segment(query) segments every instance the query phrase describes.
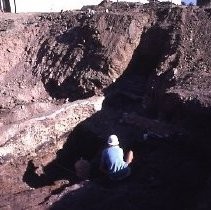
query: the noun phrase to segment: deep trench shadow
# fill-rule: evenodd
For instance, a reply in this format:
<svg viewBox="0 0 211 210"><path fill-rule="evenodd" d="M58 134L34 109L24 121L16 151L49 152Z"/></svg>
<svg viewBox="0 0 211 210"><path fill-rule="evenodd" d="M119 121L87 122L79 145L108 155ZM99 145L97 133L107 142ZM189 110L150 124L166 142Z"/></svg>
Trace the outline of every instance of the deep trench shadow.
<svg viewBox="0 0 211 210"><path fill-rule="evenodd" d="M70 178L68 171L74 171L74 166L75 161L82 157L89 160L92 158L91 156L97 155L97 150L99 150L100 138L95 136L87 131L82 131L80 135L80 130L87 121L91 125L96 119L107 115L111 115L110 109L105 107L112 107L118 109L121 107L119 117L120 117L122 110L127 111L133 110L136 105L136 110L138 110L142 101L141 97L144 92L146 84L147 76L150 72L144 73L148 69L153 69L159 61L160 57L158 55L162 44L156 46L160 49L157 49L156 53L151 56L148 54L146 48L148 45L142 45L151 39L146 37L153 37L155 32L156 31L152 30L143 35L143 43L140 43L141 49L139 46L134 54L132 59L127 69L121 77L112 85L104 91L106 96L105 105L101 112L96 114L84 122L77 126L67 139L62 150L58 151L56 159L43 168L44 174L42 175L36 175L36 168L31 160L29 162L22 180L32 187L37 188L51 184L56 180L64 178ZM135 130L130 131L122 129L120 125L118 129L114 122L105 129L108 136L111 133L116 133L124 138L130 135L131 139L131 133ZM136 94L140 98L131 99L130 95L125 95L125 91L131 92L130 85L127 84L128 78L132 80L130 82L134 84L134 79L135 77ZM61 89L57 89L55 82L50 81L46 85L47 91L52 91L55 95L58 91L63 93L63 86L59 87ZM58 38L58 41L66 43L73 34L81 31L76 28ZM46 53L47 48L46 47L47 41L42 44L42 45L38 54L37 65L41 62L42 58ZM78 43L83 39L79 38L74 41ZM132 136L137 137L139 133L135 132ZM144 69L145 71L140 72L140 69ZM150 61L154 59L154 63ZM73 172L71 176L75 176ZM134 94L134 87L132 89ZM102 139L101 141L101 148L102 146ZM67 83L71 81L67 81Z"/></svg>
<svg viewBox="0 0 211 210"><path fill-rule="evenodd" d="M61 199L54 203L50 209L74 209L81 210L85 208L94 210L100 209L104 210L108 209L137 209L152 210L156 209L173 210L183 209L192 210L195 204L198 193L203 186L206 175L205 166L198 161L198 158L194 151L189 148L184 148L183 144L165 142L154 139L149 143L138 144L135 152L136 156L136 159L133 166L133 173L129 179L118 183L109 183L89 182L88 184L74 192L67 190L66 194Z"/></svg>
<svg viewBox="0 0 211 210"><path fill-rule="evenodd" d="M57 180L66 179L70 180L71 185L80 185L81 181L73 174L69 173L61 168L64 168L74 172L74 164L81 156L85 159L92 161L93 167L93 173L90 182L76 190L71 191L71 186L66 186L60 190L53 192L55 194L65 192L64 196L53 203L50 209L73 209L77 210L88 209L100 209L104 210L109 209L113 210L118 209L137 209L152 210L157 209L176 210L180 209L192 210L198 194L203 186L207 176L211 172L206 171L208 165L204 160L207 158L201 156L198 150L191 148L184 138L180 139L176 136L168 139L159 139L150 137L149 141L136 141L141 132L136 129L116 123L115 118L120 116L116 112L116 108L113 113L106 101L102 110L78 125L69 136L62 149L57 152L57 158L43 168L44 175L39 177L35 174L29 172L32 168L35 172L35 166L29 161L29 167L25 175L24 180L30 185L37 188L51 184ZM129 179L119 183L108 182L108 180L101 178L98 169L100 154L106 140L106 136L113 131L118 134L121 140L130 136L134 140L132 144L128 144L123 141L121 143L125 149L131 147L134 151L135 159L132 166L132 174ZM111 124L106 128L102 136L92 133L90 129L93 125L97 129L101 120L108 121L108 113L113 116L116 114Z"/></svg>
<svg viewBox="0 0 211 210"><path fill-rule="evenodd" d="M23 181L27 183L31 187L35 188L39 188L45 186L53 185L55 181L65 179L70 181L71 185L77 183L82 180L76 176L75 171L74 165L76 161L82 158L89 161L91 165L90 178L91 180L100 178L102 174L99 170L99 164L101 156L101 152L106 144L107 138L110 134L115 133L122 139L121 146L124 146L125 152L133 148L133 141L139 134L139 132L134 132L133 128L124 129L128 126L122 125L115 125L117 120L120 116L122 112L118 113L114 110L110 110L110 107L107 107L107 102L104 102L103 109L84 121L77 125L71 133L67 138L63 146L63 148L57 151L57 154L55 159L42 168L43 174L38 174L36 170L41 166L34 165L33 160L29 161L25 172L23 177ZM101 131L102 127L111 120L111 122L104 129L103 134ZM94 126L96 130L95 129L93 133L90 129ZM130 137L131 142L128 142L126 139ZM104 185L107 181L107 179L103 180ZM106 119L110 115L112 119ZM99 128L99 135L96 133ZM102 126L99 121L99 120L102 121ZM100 120L104 118L104 120Z"/></svg>
<svg viewBox="0 0 211 210"><path fill-rule="evenodd" d="M144 32L141 36L140 42L138 46L134 52L131 60L127 68L121 76L111 85L103 91L107 98L108 98L107 103L115 107L122 103L126 112L128 109L130 113L132 109L137 112L143 116L147 116L151 118L158 118L159 112L165 112L160 104L164 100L163 97L165 94L166 89L174 84L174 80L170 79L174 76L172 71L167 71L160 76L157 76L156 70L159 66L165 59L166 55L173 53L177 47L171 47L172 31L174 27L163 28L156 24L155 24ZM178 106L178 114L181 110L180 105L173 102L170 106L175 108L167 114L171 117L167 118L171 118ZM169 64L169 69L173 69L177 63L177 58ZM179 43L178 39L176 43ZM137 103L132 103L135 101ZM130 103L132 104L130 107Z"/></svg>
<svg viewBox="0 0 211 210"><path fill-rule="evenodd" d="M164 30L160 30L160 34L166 41L154 45L148 49L149 43L152 38L156 40L156 27L145 34L145 44L141 43L137 49L127 70L116 82L104 91L106 98L104 105L103 110L96 114L82 123L94 126L101 123L101 121L107 121L111 124L102 124L104 129L102 135L99 139L100 145L95 151L95 156L108 135L115 132L122 140L127 139L122 142L126 149L132 146L135 152L136 159L133 164L133 175L125 182L116 184L100 183L100 187L95 185L82 188L73 193L69 192L61 199L54 203L51 209L96 209L119 209L170 210L192 210L196 202L197 196L211 171L207 170L208 163L198 149L191 148L190 144L180 144L178 139L165 139L151 141L143 144L135 142L141 137L142 130L119 123L122 113L134 111L147 116L156 116L156 114L146 113L146 110L142 110L143 95L146 90L147 81L154 72L156 65L158 65L169 46L170 37L168 35L169 31ZM124 93L129 90L127 82L131 79L134 83L134 78L136 79L139 86L143 88L143 92L138 90L135 95ZM163 77L171 77L168 72ZM165 87L171 84L168 83L161 91L165 92ZM186 142L185 136L180 142ZM154 55L149 55L152 50ZM109 116L115 116L113 119ZM157 113L157 110L152 111ZM131 140L129 144L126 143Z"/></svg>
<svg viewBox="0 0 211 210"><path fill-rule="evenodd" d="M81 157L93 162L92 180L99 176L97 168L99 164L100 154L108 135L115 133L120 137L122 145L126 150L130 148L134 149L136 158L133 165L133 173L130 179L123 183L115 185L111 184L111 188L108 188L106 183L100 183L100 187L95 185L89 185L76 191L73 195L72 191L53 204L52 209L112 209L128 209L163 210L168 209L175 210L182 209L191 210L195 203L194 199L203 184L207 174L206 167L202 163L205 158L200 159L194 151L187 149L189 145L178 146L178 142L172 144L172 139L167 139L165 144L164 140L158 141L150 141L150 143L137 143L143 131L139 128L122 124L120 121L122 114L126 112L136 112L141 115L152 116L157 116L149 112L157 112L157 109L148 111L142 108L143 100L148 80L165 52L164 46L168 46L168 31L159 31L164 38L167 36L167 43L163 42L148 48L150 42L153 36L156 40L156 28L143 35L145 40L137 49L130 64L124 74L112 85L104 91L106 98L102 110L78 125L67 139L62 149L58 151L56 159L43 168L44 175L38 176L36 173L36 167L30 161L23 179L30 186L37 188L48 185L57 180L66 179L73 179L72 184L81 182L74 174L68 173L68 171L74 172L74 163ZM131 80L134 88L134 78L137 83L135 83L139 88L135 94L131 94L130 86L127 79ZM152 50L155 54L149 55Z"/></svg>

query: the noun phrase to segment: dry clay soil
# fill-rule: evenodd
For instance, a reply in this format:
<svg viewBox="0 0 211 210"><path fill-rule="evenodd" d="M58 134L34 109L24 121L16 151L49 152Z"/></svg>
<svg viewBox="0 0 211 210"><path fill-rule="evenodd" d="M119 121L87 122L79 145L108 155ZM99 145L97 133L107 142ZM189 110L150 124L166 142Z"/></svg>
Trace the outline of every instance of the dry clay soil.
<svg viewBox="0 0 211 210"><path fill-rule="evenodd" d="M211 206L210 200L211 184L210 156L211 78L211 8L179 7L167 3L142 5L133 3L122 3L118 5L111 2L105 2L93 8L96 13L90 14L85 9L81 11L44 14L0 14L0 185L0 209L103 209L186 210L209 210ZM123 150L133 149L135 158L132 164L132 175L127 180L117 183L111 183L104 179L98 170L100 152L107 138L113 132L119 136ZM89 180L80 180L75 174L73 164L81 155L92 163L91 176ZM143 138L143 134L147 134L148 138Z"/></svg>

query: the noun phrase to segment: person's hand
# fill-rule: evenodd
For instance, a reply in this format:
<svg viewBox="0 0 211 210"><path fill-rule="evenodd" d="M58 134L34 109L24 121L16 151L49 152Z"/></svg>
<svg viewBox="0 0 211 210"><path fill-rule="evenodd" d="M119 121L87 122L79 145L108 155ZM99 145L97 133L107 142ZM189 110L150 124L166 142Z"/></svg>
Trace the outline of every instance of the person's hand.
<svg viewBox="0 0 211 210"><path fill-rule="evenodd" d="M131 151L130 149L126 156L126 162L129 164L132 162L134 157L132 149Z"/></svg>

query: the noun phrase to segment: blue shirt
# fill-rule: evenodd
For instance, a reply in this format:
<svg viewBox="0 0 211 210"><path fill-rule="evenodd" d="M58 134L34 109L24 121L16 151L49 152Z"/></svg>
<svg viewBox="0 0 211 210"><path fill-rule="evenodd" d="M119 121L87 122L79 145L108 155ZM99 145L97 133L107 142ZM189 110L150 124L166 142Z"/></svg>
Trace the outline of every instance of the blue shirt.
<svg viewBox="0 0 211 210"><path fill-rule="evenodd" d="M124 161L123 157L124 157L123 151L118 145L116 146L112 146L107 148L103 150L102 154L102 158L101 160L103 165L107 170L110 175L113 174L114 174L128 167L128 164Z"/></svg>

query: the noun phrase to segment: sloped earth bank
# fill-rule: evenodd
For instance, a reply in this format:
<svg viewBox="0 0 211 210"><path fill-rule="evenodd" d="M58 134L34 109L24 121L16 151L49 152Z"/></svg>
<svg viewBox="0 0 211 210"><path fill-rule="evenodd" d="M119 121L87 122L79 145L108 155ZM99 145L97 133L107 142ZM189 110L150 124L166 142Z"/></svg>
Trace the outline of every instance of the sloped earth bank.
<svg viewBox="0 0 211 210"><path fill-rule="evenodd" d="M122 3L118 5L107 1L94 8L95 14L89 14L85 7L83 11L49 14L0 14L0 129L1 133L0 140L0 209L129 209L162 210L166 209L207 210L211 208L210 197L211 186L210 153L210 123L211 91L210 87L211 41L211 12L210 8L186 7L176 7L166 3L146 5ZM133 148L135 160L132 165L133 172L130 178L120 183L110 183L103 179L97 169L101 150L108 136L113 133L117 134L125 151ZM90 180L81 180L75 176L74 164L81 156L91 161L92 167Z"/></svg>

